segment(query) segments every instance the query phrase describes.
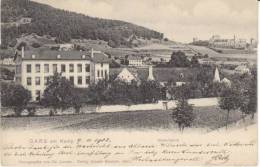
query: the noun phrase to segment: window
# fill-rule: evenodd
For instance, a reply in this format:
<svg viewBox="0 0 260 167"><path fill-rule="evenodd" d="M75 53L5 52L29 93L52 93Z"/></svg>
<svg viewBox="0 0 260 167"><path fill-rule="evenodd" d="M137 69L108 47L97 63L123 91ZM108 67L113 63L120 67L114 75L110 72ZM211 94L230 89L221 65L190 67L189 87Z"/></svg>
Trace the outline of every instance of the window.
<svg viewBox="0 0 260 167"><path fill-rule="evenodd" d="M69 64L69 72L74 72L74 64Z"/></svg>
<svg viewBox="0 0 260 167"><path fill-rule="evenodd" d="M20 65L16 65L16 71L17 75L19 73L21 73L21 66Z"/></svg>
<svg viewBox="0 0 260 167"><path fill-rule="evenodd" d="M57 71L57 64L53 64L53 73L56 73Z"/></svg>
<svg viewBox="0 0 260 167"><path fill-rule="evenodd" d="M101 71L97 70L97 77L100 77L100 72Z"/></svg>
<svg viewBox="0 0 260 167"><path fill-rule="evenodd" d="M82 64L78 64L77 67L78 70L77 70L80 74L82 71Z"/></svg>
<svg viewBox="0 0 260 167"><path fill-rule="evenodd" d="M21 83L21 77L16 76L15 79L15 80L17 83Z"/></svg>
<svg viewBox="0 0 260 167"><path fill-rule="evenodd" d="M49 64L44 64L44 73L49 73Z"/></svg>
<svg viewBox="0 0 260 167"><path fill-rule="evenodd" d="M32 82L31 81L31 77L27 77L27 85L30 86L31 86Z"/></svg>
<svg viewBox="0 0 260 167"><path fill-rule="evenodd" d="M101 67L103 67L103 63L101 63Z"/></svg>
<svg viewBox="0 0 260 167"><path fill-rule="evenodd" d="M90 82L90 76L86 76L85 80L86 84L89 84Z"/></svg>
<svg viewBox="0 0 260 167"><path fill-rule="evenodd" d="M40 64L36 64L35 69L36 67L36 73L40 73Z"/></svg>
<svg viewBox="0 0 260 167"><path fill-rule="evenodd" d="M61 72L66 72L66 66L67 65L63 64L61 66Z"/></svg>
<svg viewBox="0 0 260 167"><path fill-rule="evenodd" d="M85 72L90 72L90 65L89 64L85 64Z"/></svg>
<svg viewBox="0 0 260 167"><path fill-rule="evenodd" d="M66 77L62 76L62 78L61 76L62 80L66 80Z"/></svg>
<svg viewBox="0 0 260 167"><path fill-rule="evenodd" d="M44 77L44 85L48 85L49 83L49 77Z"/></svg>
<svg viewBox="0 0 260 167"><path fill-rule="evenodd" d="M36 77L35 79L35 83L36 85L40 85L40 77Z"/></svg>
<svg viewBox="0 0 260 167"><path fill-rule="evenodd" d="M109 77L107 75L107 70L105 70L105 78Z"/></svg>
<svg viewBox="0 0 260 167"><path fill-rule="evenodd" d="M82 85L82 77L80 75L78 78L78 85Z"/></svg>
<svg viewBox="0 0 260 167"><path fill-rule="evenodd" d="M40 101L40 95L41 97L40 93L40 90L36 90L36 101Z"/></svg>
<svg viewBox="0 0 260 167"><path fill-rule="evenodd" d="M73 85L74 83L74 78L75 77L71 76L70 75L69 80Z"/></svg>
<svg viewBox="0 0 260 167"><path fill-rule="evenodd" d="M27 69L27 73L31 73L31 64L27 64L26 69Z"/></svg>

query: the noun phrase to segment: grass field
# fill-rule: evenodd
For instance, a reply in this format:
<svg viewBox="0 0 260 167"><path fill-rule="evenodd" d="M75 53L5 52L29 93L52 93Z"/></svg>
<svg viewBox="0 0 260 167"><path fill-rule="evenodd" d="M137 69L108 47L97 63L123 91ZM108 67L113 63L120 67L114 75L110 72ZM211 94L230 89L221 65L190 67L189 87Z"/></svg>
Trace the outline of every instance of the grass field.
<svg viewBox="0 0 260 167"><path fill-rule="evenodd" d="M188 45L188 47L193 49L199 52L204 55L204 54L208 54L209 57L218 58L228 58L239 59L237 60L241 59L245 59L249 61L252 60L250 61L255 61L257 57L257 54L256 53L244 54L239 53L235 54L222 54L215 51L206 47L202 46Z"/></svg>
<svg viewBox="0 0 260 167"><path fill-rule="evenodd" d="M75 115L71 115L55 116L51 117L47 116L29 117L2 117L1 125L3 129L12 129L10 128L29 130L33 129L42 130L85 130L83 129L92 130L109 130L113 129L132 130L158 130L162 129L166 130L177 129L177 125L173 122L171 117L172 111L155 110L153 111L136 111L126 112L104 113L94 113ZM225 126L226 115L226 111L221 110L216 107L195 107L194 111L196 118L193 123L192 128L196 129L201 128L209 131ZM235 122L241 119L241 114L237 111L231 111L230 116L229 123Z"/></svg>

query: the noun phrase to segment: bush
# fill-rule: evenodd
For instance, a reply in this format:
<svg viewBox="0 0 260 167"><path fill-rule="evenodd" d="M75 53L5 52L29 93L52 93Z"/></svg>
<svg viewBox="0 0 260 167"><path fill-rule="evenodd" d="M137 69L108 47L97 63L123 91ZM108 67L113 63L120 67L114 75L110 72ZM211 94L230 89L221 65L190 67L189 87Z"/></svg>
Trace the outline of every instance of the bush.
<svg viewBox="0 0 260 167"><path fill-rule="evenodd" d="M184 52L180 51L176 51L178 52L173 52L171 56L171 60L169 62L170 65L174 67L188 67L190 66L190 62Z"/></svg>
<svg viewBox="0 0 260 167"><path fill-rule="evenodd" d="M62 111L70 107L74 107L77 111L75 112L79 112L78 111L81 106L81 99L75 91L77 91L76 90L70 82L66 79L62 78L60 74L55 74L52 78L50 82L44 92L43 97L41 101L42 104L47 107L52 107L54 111L55 112L50 112L50 115L52 115L56 113L57 111L57 109L61 109Z"/></svg>
<svg viewBox="0 0 260 167"><path fill-rule="evenodd" d="M31 46L35 48L38 48L42 46L38 43L33 43Z"/></svg>
<svg viewBox="0 0 260 167"><path fill-rule="evenodd" d="M28 114L28 116L35 116L36 110L36 108L34 107L29 107L31 108L27 108Z"/></svg>
<svg viewBox="0 0 260 167"><path fill-rule="evenodd" d="M1 98L2 106L4 107L8 107L13 108L14 111L16 116L20 116L23 110L26 106L31 98L31 95L29 91L22 86L14 83L1 83Z"/></svg>
<svg viewBox="0 0 260 167"><path fill-rule="evenodd" d="M186 102L182 103L177 103L177 107L174 110L172 114L173 121L177 123L180 130L181 131L183 131L185 127L189 127L191 126L193 121L195 117L194 113L193 112L192 106L190 105Z"/></svg>

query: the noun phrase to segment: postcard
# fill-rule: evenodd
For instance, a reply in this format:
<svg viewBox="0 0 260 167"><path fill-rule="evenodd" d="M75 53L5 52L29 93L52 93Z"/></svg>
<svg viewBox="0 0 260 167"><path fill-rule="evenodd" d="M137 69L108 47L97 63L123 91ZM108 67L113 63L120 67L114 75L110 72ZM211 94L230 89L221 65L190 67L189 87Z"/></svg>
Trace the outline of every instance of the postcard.
<svg viewBox="0 0 260 167"><path fill-rule="evenodd" d="M240 166L257 165L258 144L257 129L257 45L258 5L256 0L102 0L1 0L1 45L0 49L1 61L1 166L112 166L116 165L125 166L149 165L158 166L166 165L173 166L217 166L236 165Z"/></svg>

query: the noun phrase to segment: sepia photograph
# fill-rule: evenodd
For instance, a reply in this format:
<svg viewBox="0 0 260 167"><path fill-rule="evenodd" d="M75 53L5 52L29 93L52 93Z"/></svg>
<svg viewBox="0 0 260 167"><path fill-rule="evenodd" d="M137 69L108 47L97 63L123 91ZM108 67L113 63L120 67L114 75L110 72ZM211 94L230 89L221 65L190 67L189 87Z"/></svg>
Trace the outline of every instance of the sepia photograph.
<svg viewBox="0 0 260 167"><path fill-rule="evenodd" d="M258 124L257 101L257 88L258 4L257 0L62 0L1 0L1 43L0 48L1 120L1 165L41 166L56 165L62 166L75 165L81 166L142 165L198 165L202 166L235 165L257 165L258 142L257 131Z"/></svg>

